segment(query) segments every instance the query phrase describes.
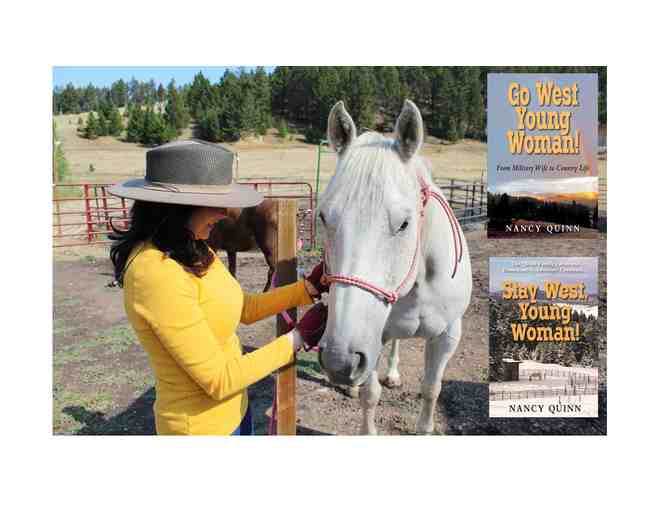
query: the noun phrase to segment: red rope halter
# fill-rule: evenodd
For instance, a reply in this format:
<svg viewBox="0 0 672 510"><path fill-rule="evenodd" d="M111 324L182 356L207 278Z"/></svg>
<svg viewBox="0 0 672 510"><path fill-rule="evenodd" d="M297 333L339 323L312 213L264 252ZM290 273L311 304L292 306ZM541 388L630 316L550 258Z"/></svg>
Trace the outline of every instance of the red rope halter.
<svg viewBox="0 0 672 510"><path fill-rule="evenodd" d="M325 246L325 276L329 282L336 282L355 286L372 293L388 303L393 305L399 298L399 293L414 272L416 266L422 238L422 233L425 217L425 209L431 197L437 200L448 217L451 227L455 255L453 272L451 278L455 276L458 264L461 260L463 250L461 237L459 231L459 223L450 206L442 195L431 189L418 173L418 178L420 186L420 199L419 212L420 218L416 245L411 265L405 277L394 290L390 291L355 276L328 274L328 264L327 260L328 246Z"/></svg>

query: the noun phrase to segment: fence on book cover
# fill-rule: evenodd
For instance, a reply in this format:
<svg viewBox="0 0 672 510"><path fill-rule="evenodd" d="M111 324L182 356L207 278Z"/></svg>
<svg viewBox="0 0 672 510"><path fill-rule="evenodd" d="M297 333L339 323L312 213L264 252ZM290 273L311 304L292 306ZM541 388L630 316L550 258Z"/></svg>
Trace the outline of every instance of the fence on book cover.
<svg viewBox="0 0 672 510"><path fill-rule="evenodd" d="M597 376L583 373L579 373L572 371L566 371L559 369L542 369L538 370L530 369L519 369L519 375L521 379L525 378L541 376L544 380L548 377L558 377L565 378L572 381L589 384L597 382Z"/></svg>
<svg viewBox="0 0 672 510"><path fill-rule="evenodd" d="M598 394L598 385L596 384L581 386L566 386L562 388L542 389L512 390L490 391L489 394L490 400L514 400L525 399L544 398L558 396L570 396L593 395Z"/></svg>

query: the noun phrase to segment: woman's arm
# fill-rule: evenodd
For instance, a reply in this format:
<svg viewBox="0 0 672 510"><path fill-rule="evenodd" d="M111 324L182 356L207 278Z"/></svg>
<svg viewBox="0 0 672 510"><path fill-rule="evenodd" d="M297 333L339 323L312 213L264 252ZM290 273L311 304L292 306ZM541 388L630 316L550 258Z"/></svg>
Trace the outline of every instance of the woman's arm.
<svg viewBox="0 0 672 510"><path fill-rule="evenodd" d="M294 283L279 287L268 292L258 294L252 293L244 293L244 299L241 317L241 322L245 324L250 324L260 320L279 313L285 310L299 306L313 304L313 299L310 295L303 279Z"/></svg>
<svg viewBox="0 0 672 510"><path fill-rule="evenodd" d="M178 265L177 271L155 275L147 274L134 282L133 308L149 325L167 352L210 397L216 400L223 400L241 391L291 361L294 351L292 335L284 335L249 354L233 358L227 356L217 341L198 302L198 288Z"/></svg>

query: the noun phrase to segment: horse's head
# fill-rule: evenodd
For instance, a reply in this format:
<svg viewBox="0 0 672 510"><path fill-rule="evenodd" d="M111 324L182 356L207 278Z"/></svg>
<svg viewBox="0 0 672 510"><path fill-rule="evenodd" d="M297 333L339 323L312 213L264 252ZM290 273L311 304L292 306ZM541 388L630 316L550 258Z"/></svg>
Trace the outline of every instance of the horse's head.
<svg viewBox="0 0 672 510"><path fill-rule="evenodd" d="M357 137L355 124L341 101L330 112L328 123L328 137L330 145L338 154L336 172L321 199L318 215L326 235L325 251L329 274L355 277L377 288L394 290L404 281L399 293L402 297L412 288L416 270L411 271L421 220L419 206L420 189L416 173L420 161L416 156L423 142L423 125L419 109L407 100L396 123L394 138L387 138L377 133L369 132ZM334 382L354 385L363 383L375 368L382 349L383 330L390 313L391 305L373 292L343 282L333 281L329 292L329 317L325 333L320 343L320 363Z"/></svg>

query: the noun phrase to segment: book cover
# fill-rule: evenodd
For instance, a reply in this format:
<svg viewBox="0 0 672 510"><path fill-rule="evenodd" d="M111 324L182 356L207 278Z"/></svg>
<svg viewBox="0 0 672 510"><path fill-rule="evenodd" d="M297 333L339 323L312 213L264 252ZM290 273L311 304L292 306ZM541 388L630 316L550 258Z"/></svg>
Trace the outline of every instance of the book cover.
<svg viewBox="0 0 672 510"><path fill-rule="evenodd" d="M488 237L501 238L537 237L594 238L598 233L598 196L599 192L597 159L598 133L598 91L596 74L509 74L489 73L487 83L488 185Z"/></svg>
<svg viewBox="0 0 672 510"><path fill-rule="evenodd" d="M598 263L596 257L491 257L490 262L489 299L490 309L489 339L490 355L489 417L598 417L598 401Z"/></svg>

